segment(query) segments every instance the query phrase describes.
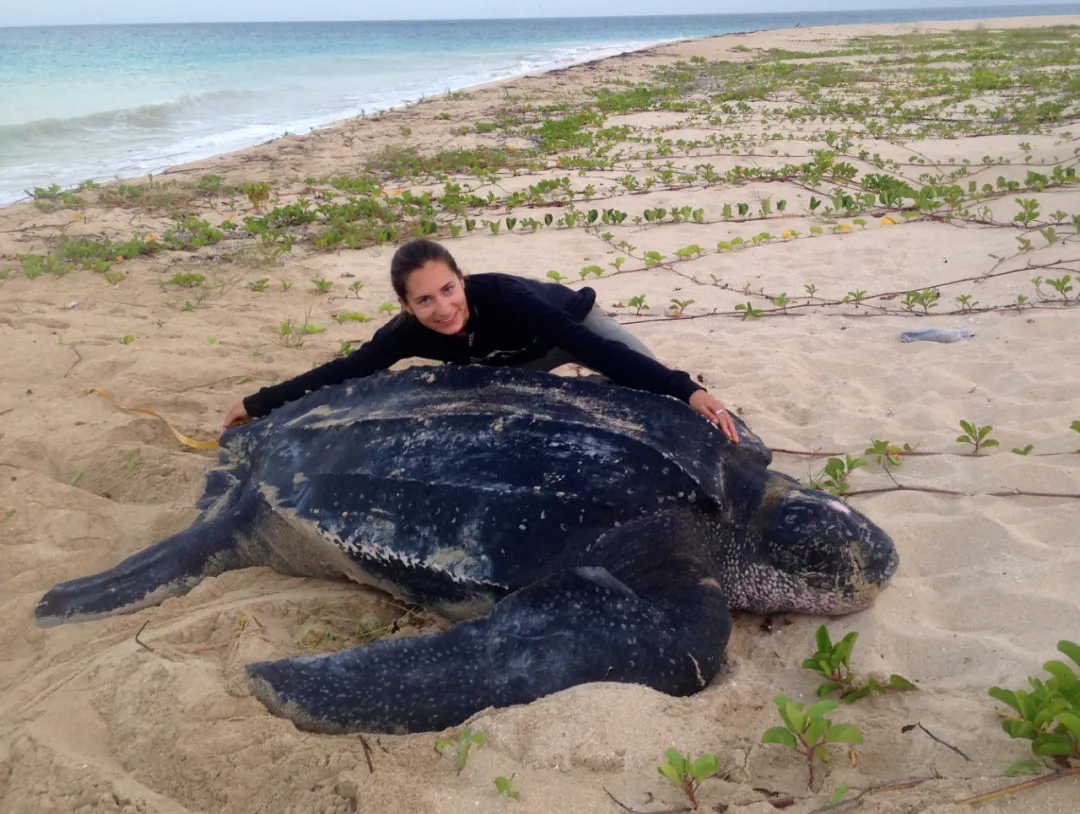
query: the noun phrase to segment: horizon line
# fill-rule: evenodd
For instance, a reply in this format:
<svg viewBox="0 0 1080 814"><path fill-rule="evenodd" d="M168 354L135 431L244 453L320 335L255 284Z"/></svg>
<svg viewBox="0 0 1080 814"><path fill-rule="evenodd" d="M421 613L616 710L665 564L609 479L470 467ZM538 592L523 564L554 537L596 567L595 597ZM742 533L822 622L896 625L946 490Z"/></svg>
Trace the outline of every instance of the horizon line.
<svg viewBox="0 0 1080 814"><path fill-rule="evenodd" d="M342 23L426 23L536 21L544 20L697 17L762 17L778 15L844 13L849 12L864 13L868 11L922 11L963 10L975 13L988 8L1025 8L1023 3L998 0L983 0L982 5L908 6L880 6L874 9L857 8L824 8L760 12L684 12L668 14L564 15L551 16L422 18L349 19L343 18L319 19L229 20L81 23L0 24L0 29L82 27L183 25L304 24ZM1042 9L1080 5L1076 2L1048 2L1037 7ZM1032 14L1024 16L1053 16L1033 10ZM977 14L973 19L981 18Z"/></svg>

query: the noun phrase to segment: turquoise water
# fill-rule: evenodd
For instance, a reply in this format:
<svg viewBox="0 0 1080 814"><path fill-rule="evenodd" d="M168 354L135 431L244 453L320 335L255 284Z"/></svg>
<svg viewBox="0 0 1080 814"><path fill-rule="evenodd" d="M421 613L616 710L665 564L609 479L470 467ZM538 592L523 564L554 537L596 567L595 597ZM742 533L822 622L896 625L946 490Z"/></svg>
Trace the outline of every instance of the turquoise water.
<svg viewBox="0 0 1080 814"><path fill-rule="evenodd" d="M572 64L676 39L789 26L1071 13L1080 13L1080 3L1061 5L947 9L918 9L804 13L465 21L207 24L0 28L0 203L20 198L28 188L146 174L175 164L246 146L415 99L502 78Z"/></svg>

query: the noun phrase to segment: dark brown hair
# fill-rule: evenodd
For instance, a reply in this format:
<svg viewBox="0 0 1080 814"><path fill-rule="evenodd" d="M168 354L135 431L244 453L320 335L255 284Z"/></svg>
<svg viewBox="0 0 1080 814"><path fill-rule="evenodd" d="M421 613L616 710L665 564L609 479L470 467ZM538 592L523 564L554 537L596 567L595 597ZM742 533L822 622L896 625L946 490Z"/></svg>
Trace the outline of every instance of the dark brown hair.
<svg viewBox="0 0 1080 814"><path fill-rule="evenodd" d="M418 238L409 241L399 247L392 258L390 271L391 283L397 295L403 300L407 300L406 291L406 281L412 273L430 261L437 260L444 262L455 274L459 279L464 280L463 275L450 252L439 243L423 238Z"/></svg>

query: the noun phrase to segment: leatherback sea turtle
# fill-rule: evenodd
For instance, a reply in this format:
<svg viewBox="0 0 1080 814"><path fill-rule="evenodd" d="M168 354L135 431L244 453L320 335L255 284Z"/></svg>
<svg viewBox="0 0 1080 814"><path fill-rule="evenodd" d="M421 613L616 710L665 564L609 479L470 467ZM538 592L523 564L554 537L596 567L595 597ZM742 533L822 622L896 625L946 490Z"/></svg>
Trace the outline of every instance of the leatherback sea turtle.
<svg viewBox="0 0 1080 814"><path fill-rule="evenodd" d="M639 683L676 696L703 689L719 669L731 628L730 610L842 614L868 607L895 571L899 559L889 536L842 501L768 469L772 453L740 421L738 446L679 400L607 384L503 367L411 367L316 391L222 437L221 465L209 472L197 522L100 574L57 585L38 602L35 620L42 626L136 611L188 591L201 580L235 569L262 564L293 575L352 578L439 612L458 622L446 632L382 641L336 653L247 665L253 692L270 710L309 730L408 732L454 726L482 708L523 703L577 684L600 681Z"/></svg>

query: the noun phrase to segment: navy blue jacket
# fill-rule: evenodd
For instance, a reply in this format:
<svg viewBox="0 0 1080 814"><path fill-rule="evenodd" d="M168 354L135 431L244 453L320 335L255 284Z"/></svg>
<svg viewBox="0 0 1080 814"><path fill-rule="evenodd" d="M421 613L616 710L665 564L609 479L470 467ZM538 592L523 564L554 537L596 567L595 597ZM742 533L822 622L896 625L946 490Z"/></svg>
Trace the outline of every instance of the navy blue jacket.
<svg viewBox="0 0 1080 814"><path fill-rule="evenodd" d="M580 324L595 303L596 291L587 287L575 290L556 283L540 282L502 273L482 273L466 277L465 291L469 312L465 336L448 336L424 327L416 318L406 313L399 314L356 350L287 381L264 388L242 400L250 417L259 417L314 390L384 370L403 359L416 357L456 364L478 363L499 366L516 366L538 359L558 347L587 367L624 386L674 396L685 401L700 387L685 372L673 370L617 341L598 336Z"/></svg>

